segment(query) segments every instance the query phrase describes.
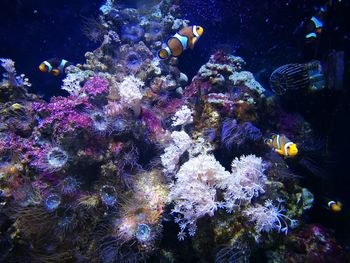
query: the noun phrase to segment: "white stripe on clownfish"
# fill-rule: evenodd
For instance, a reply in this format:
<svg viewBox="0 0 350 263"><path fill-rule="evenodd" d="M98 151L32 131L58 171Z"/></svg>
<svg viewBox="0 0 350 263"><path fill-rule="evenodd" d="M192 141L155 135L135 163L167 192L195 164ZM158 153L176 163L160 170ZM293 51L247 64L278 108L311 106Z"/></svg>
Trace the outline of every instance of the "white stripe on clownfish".
<svg viewBox="0 0 350 263"><path fill-rule="evenodd" d="M184 51L187 47L188 43L188 38L185 36L180 35L180 34L177 33L173 36L179 40L182 46L182 47Z"/></svg>
<svg viewBox="0 0 350 263"><path fill-rule="evenodd" d="M289 156L288 151L288 147L293 144L293 142L289 142L285 144L284 148L286 157L288 157Z"/></svg>
<svg viewBox="0 0 350 263"><path fill-rule="evenodd" d="M316 29L320 28L324 25L323 24L317 17L313 16L311 19L311 20L315 25Z"/></svg>
<svg viewBox="0 0 350 263"><path fill-rule="evenodd" d="M192 34L193 32L194 36L199 37L199 34L197 32L197 27L195 24L192 28Z"/></svg>
<svg viewBox="0 0 350 263"><path fill-rule="evenodd" d="M276 137L277 149L280 150L281 149L280 142L280 135L277 135Z"/></svg>
<svg viewBox="0 0 350 263"><path fill-rule="evenodd" d="M51 72L52 68L52 66L48 61L44 61L43 64L45 64L48 68L48 72Z"/></svg>

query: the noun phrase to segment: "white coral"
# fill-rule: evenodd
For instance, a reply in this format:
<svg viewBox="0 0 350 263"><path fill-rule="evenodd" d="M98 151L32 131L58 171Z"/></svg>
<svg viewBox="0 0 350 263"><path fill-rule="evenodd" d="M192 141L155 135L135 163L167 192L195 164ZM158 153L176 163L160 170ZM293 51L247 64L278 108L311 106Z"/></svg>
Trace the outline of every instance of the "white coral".
<svg viewBox="0 0 350 263"><path fill-rule="evenodd" d="M182 131L179 132L175 131L171 134L172 140L173 138L173 143L166 147L162 156L161 154L161 162L165 169L163 170L167 173L173 173L176 169L177 165L182 154L186 151L191 147L192 141L188 134L186 132Z"/></svg>
<svg viewBox="0 0 350 263"><path fill-rule="evenodd" d="M273 205L272 200L266 200L264 205L257 204L253 207L247 208L244 212L244 214L249 217L249 221L255 222L255 229L258 234L263 231L268 232L276 229L279 232L286 233L287 235L288 229L288 220L293 228L298 221L290 219L287 215L283 214L284 210L280 202L277 207Z"/></svg>
<svg viewBox="0 0 350 263"><path fill-rule="evenodd" d="M60 87L64 90L65 90L72 95L76 95L79 94L82 88L81 83L89 78L89 77L94 75L93 71L87 70L82 70L72 65L66 69L67 74L65 79L63 79L63 85Z"/></svg>
<svg viewBox="0 0 350 263"><path fill-rule="evenodd" d="M232 167L232 171L231 175L223 179L218 183L218 187L224 190L225 207L228 212L232 212L236 205L241 204L242 201L246 202L250 202L253 197L256 197L260 194L265 192L264 187L267 179L263 172L264 172L264 166L261 158L254 155L243 156L244 155L239 158L235 158L232 162L231 167Z"/></svg>
<svg viewBox="0 0 350 263"><path fill-rule="evenodd" d="M213 216L218 207L218 203L216 201L216 190L215 186L217 182L222 180L230 175L212 155L205 155L203 154L191 159L182 165L175 177L176 181L171 188L169 198L176 203L173 212L180 214L178 221L182 233L186 227L187 228L195 229L195 223L197 220L205 215ZM190 235L194 234L192 230Z"/></svg>
<svg viewBox="0 0 350 263"><path fill-rule="evenodd" d="M9 73L13 73L14 75L15 71L15 63L14 61L10 59L0 58L0 63L3 68Z"/></svg>
<svg viewBox="0 0 350 263"><path fill-rule="evenodd" d="M144 82L137 78L133 76L128 76L124 78L124 79L119 85L119 94L121 98L121 102L127 107L131 108L137 116L138 115L140 114L141 107L140 103L143 96L140 90L140 89L144 84Z"/></svg>
<svg viewBox="0 0 350 263"><path fill-rule="evenodd" d="M182 106L180 110L178 110L172 118L173 124L172 122L172 126L176 126L189 124L193 122L193 118L192 115L193 113L191 109L185 105L183 106Z"/></svg>

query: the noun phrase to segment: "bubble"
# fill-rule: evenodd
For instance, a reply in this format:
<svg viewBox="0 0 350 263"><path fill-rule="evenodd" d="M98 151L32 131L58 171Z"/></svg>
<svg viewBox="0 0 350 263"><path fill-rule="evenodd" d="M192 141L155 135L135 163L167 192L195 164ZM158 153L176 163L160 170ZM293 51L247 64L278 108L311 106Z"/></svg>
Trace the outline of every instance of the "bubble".
<svg viewBox="0 0 350 263"><path fill-rule="evenodd" d="M103 203L108 206L114 206L117 200L117 195L116 190L113 186L109 186L105 185L106 186L102 186L102 187L100 190L100 196Z"/></svg>
<svg viewBox="0 0 350 263"><path fill-rule="evenodd" d="M54 147L48 152L47 159L49 165L54 168L62 168L66 163L68 159L68 157L67 153L58 147Z"/></svg>
<svg viewBox="0 0 350 263"><path fill-rule="evenodd" d="M57 209L61 202L61 197L56 194L50 194L45 200L45 206L49 211L53 211Z"/></svg>
<svg viewBox="0 0 350 263"><path fill-rule="evenodd" d="M139 224L137 228L136 235L137 240L141 242L145 242L149 240L151 237L151 228L146 224Z"/></svg>

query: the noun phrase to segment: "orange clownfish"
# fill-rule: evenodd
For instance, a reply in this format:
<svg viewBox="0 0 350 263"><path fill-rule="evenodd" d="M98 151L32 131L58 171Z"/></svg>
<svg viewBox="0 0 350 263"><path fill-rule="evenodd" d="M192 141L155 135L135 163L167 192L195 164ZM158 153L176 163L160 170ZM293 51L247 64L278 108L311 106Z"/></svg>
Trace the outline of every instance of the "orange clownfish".
<svg viewBox="0 0 350 263"><path fill-rule="evenodd" d="M293 157L297 155L298 151L296 144L289 140L285 135L274 134L269 138L264 140L264 143L271 147L274 151L283 156L286 158L289 157Z"/></svg>
<svg viewBox="0 0 350 263"><path fill-rule="evenodd" d="M338 201L329 201L327 204L328 209L333 212L336 213L337 213L341 212L342 208L342 203Z"/></svg>
<svg viewBox="0 0 350 263"><path fill-rule="evenodd" d="M57 76L62 73L64 72L65 68L72 64L71 63L63 59L53 58L43 62L39 65L39 69L41 72L53 74L53 75Z"/></svg>
<svg viewBox="0 0 350 263"><path fill-rule="evenodd" d="M193 49L195 44L203 33L203 28L199 26L188 26L183 28L177 33L173 36L169 38L165 44L163 44L165 47L158 51L158 57L161 59L166 59L170 57L171 56L177 57L181 55L183 51L189 48Z"/></svg>

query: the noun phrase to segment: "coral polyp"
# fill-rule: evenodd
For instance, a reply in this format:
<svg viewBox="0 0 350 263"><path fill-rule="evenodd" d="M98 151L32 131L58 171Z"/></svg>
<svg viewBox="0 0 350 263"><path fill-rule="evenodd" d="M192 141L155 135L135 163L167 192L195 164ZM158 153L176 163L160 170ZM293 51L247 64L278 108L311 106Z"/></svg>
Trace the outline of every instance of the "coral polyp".
<svg viewBox="0 0 350 263"><path fill-rule="evenodd" d="M51 212L57 209L61 203L61 197L59 195L55 194L49 194L45 199L44 203L47 210Z"/></svg>
<svg viewBox="0 0 350 263"><path fill-rule="evenodd" d="M134 72L138 71L141 66L142 62L142 58L140 56L137 52L132 51L128 53L126 59L126 65L128 69L132 72Z"/></svg>
<svg viewBox="0 0 350 263"><path fill-rule="evenodd" d="M90 116L92 120L92 127L95 132L99 134L103 135L109 132L110 132L111 125L110 120L103 112L97 111L95 112L93 112Z"/></svg>
<svg viewBox="0 0 350 263"><path fill-rule="evenodd" d="M107 206L111 206L111 207L115 205L117 201L117 194L116 190L113 186L105 185L101 187L100 191L100 195L102 203L106 205Z"/></svg>
<svg viewBox="0 0 350 263"><path fill-rule="evenodd" d="M139 26L135 24L126 24L128 25L123 25L121 29L121 39L128 42L135 43L139 42L142 38L144 34L144 30Z"/></svg>
<svg viewBox="0 0 350 263"><path fill-rule="evenodd" d="M54 147L48 152L47 157L47 161L50 167L55 168L53 169L58 169L62 168L66 164L68 160L68 156L67 153L60 148L58 147Z"/></svg>
<svg viewBox="0 0 350 263"><path fill-rule="evenodd" d="M74 178L69 176L65 178L59 183L59 187L61 190L62 194L68 195L72 195L76 193L77 193L78 190L80 186L80 183Z"/></svg>
<svg viewBox="0 0 350 263"><path fill-rule="evenodd" d="M144 224L139 224L137 227L136 233L136 237L139 242L146 242L150 240L151 236L151 229L148 225Z"/></svg>

